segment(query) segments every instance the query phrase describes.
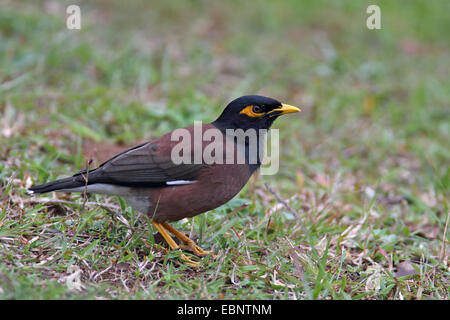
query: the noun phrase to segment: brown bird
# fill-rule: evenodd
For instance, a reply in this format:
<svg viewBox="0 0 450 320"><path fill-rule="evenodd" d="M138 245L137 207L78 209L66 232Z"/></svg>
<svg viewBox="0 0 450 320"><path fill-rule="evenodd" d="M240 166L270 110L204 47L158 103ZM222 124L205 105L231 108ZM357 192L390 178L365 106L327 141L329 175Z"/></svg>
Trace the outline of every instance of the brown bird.
<svg viewBox="0 0 450 320"><path fill-rule="evenodd" d="M175 130L149 142L135 146L113 157L92 170L84 169L70 177L49 182L29 188L29 194L39 194L53 191L60 192L85 192L119 196L123 198L136 210L149 216L153 224L172 249L180 248L169 234L171 233L182 242L181 247L201 256L211 253L202 249L186 236L167 223L196 215L216 208L231 200L244 186L250 177L261 165L263 147L259 143L276 118L281 115L300 111L300 109L263 96L250 95L238 98L229 103L217 120L209 124L197 125ZM194 263L190 259L182 255L187 262Z"/></svg>

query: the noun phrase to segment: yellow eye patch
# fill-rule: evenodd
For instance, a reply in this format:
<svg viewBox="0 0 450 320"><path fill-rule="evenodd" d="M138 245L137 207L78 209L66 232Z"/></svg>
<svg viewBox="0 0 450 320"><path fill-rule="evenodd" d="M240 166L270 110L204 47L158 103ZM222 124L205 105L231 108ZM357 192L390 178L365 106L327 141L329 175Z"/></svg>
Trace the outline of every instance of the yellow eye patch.
<svg viewBox="0 0 450 320"><path fill-rule="evenodd" d="M252 105L247 106L247 107L240 111L240 114L245 114L251 117L260 117L264 115L264 113L257 113L253 111L253 105Z"/></svg>

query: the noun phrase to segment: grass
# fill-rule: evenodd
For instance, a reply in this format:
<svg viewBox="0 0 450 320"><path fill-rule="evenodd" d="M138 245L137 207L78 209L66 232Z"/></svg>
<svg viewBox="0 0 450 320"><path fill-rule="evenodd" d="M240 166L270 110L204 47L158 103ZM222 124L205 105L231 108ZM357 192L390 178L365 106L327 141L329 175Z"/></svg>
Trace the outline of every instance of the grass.
<svg viewBox="0 0 450 320"><path fill-rule="evenodd" d="M82 30L72 31L65 29L65 9L69 2L53 1L1 1L0 24L0 299L411 299L449 299L449 167L450 37L442 30L449 30L449 3L441 1L380 1L383 29L372 31L365 27L367 1L295 1L217 2L195 1L135 2L125 5L118 1L81 2ZM92 195L86 200L80 195L53 194L31 198L25 194L25 187L76 172L92 157L97 164L117 151L197 121L214 121L226 103L241 94L261 93L303 108L300 115L277 120L275 127L280 129L281 147L280 172L274 176L255 176L235 199L222 207L189 220L182 220L173 225L196 238L204 248L214 250L219 258L206 257L197 271L179 263L176 252L165 253L151 227L120 199Z"/></svg>

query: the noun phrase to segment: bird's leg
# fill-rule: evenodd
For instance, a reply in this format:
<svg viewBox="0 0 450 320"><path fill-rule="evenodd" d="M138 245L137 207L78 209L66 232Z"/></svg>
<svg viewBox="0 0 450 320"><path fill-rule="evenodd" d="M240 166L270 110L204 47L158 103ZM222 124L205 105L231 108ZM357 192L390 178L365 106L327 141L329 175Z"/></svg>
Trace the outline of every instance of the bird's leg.
<svg viewBox="0 0 450 320"><path fill-rule="evenodd" d="M192 240L183 234L167 223L163 222L164 223L161 223L163 227L171 233L182 242L186 246L182 249L187 249L191 251L195 254L201 257L208 255L213 253L213 251L206 251L204 250L200 247Z"/></svg>
<svg viewBox="0 0 450 320"><path fill-rule="evenodd" d="M171 248L171 249L175 250L179 250L180 248L172 238L164 227L163 224L152 221L152 223ZM198 266L199 263L192 260L190 258L183 254L181 254L181 258L185 261L192 266Z"/></svg>

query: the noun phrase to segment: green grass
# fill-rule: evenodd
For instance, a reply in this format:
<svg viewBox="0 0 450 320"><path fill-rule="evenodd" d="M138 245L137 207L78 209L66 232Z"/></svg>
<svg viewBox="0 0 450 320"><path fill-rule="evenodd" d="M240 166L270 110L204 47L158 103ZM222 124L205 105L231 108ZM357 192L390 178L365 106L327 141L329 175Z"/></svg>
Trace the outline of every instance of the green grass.
<svg viewBox="0 0 450 320"><path fill-rule="evenodd" d="M65 7L71 2L51 1L0 1L0 209L0 299L177 299L449 299L449 244L448 220L449 212L450 62L449 3L442 1L379 1L382 14L382 30L371 31L365 27L366 9L371 1L285 1L217 2L173 0L153 2L81 1L82 31L70 31L65 28ZM153 235L155 231L120 199L91 195L86 204L81 195L52 194L31 198L24 193L27 186L70 174L83 167L92 150L97 165L104 155L102 144L119 149L163 134L173 129L193 124L193 120L213 121L232 98L257 92L303 108L302 114L277 120L281 141L281 171L275 176L255 176L235 199L222 207L189 220L182 220L173 225L198 240L204 248L216 251L218 258L206 257L197 271L179 262L177 251L166 254ZM405 263L415 268L414 274L399 276Z"/></svg>

